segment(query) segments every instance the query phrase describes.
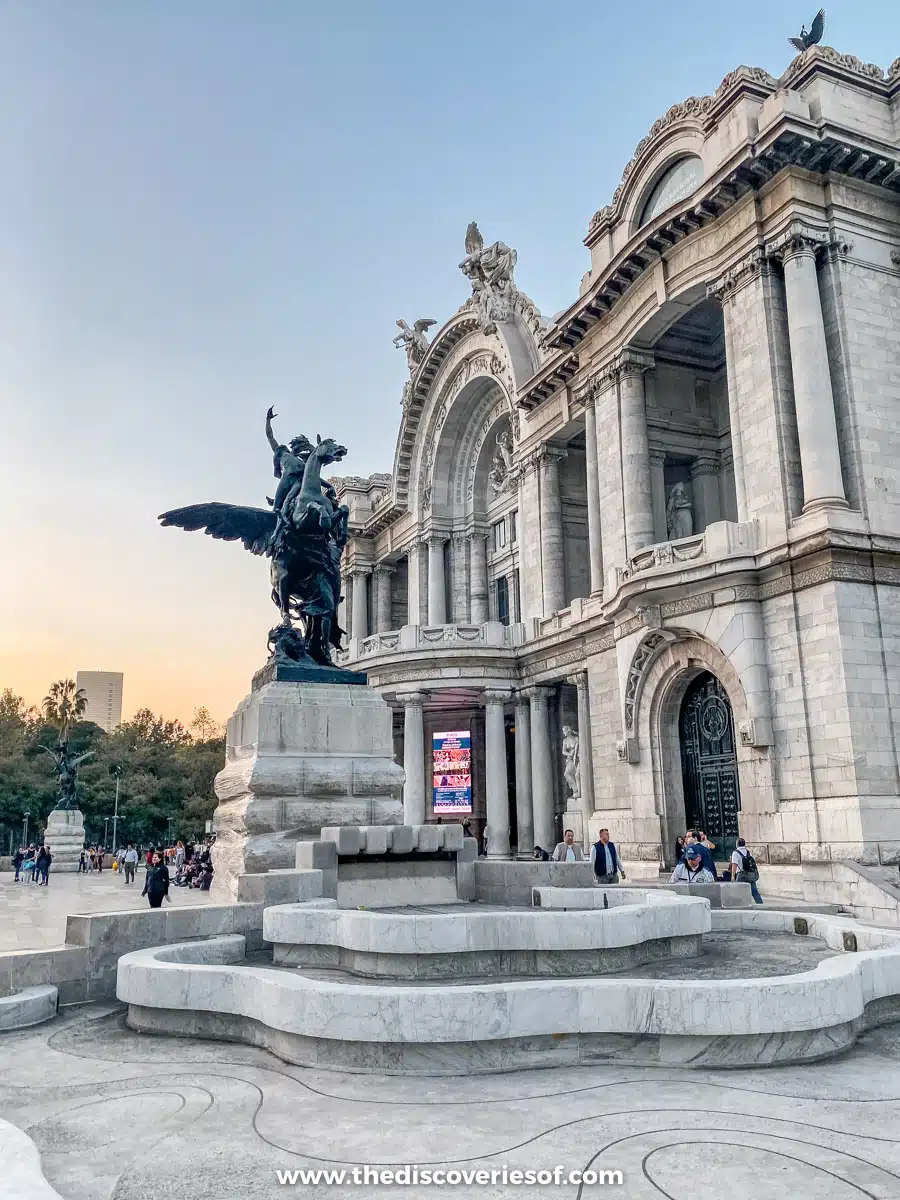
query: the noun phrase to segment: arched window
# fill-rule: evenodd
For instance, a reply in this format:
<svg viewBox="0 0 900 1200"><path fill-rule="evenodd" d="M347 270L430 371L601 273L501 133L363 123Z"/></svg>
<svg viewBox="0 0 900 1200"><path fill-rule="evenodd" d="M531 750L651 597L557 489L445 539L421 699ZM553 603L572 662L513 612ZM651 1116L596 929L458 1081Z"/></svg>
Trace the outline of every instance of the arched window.
<svg viewBox="0 0 900 1200"><path fill-rule="evenodd" d="M639 224L643 225L677 202L690 196L700 185L703 175L703 161L695 155L681 159L665 171L652 190L643 208Z"/></svg>

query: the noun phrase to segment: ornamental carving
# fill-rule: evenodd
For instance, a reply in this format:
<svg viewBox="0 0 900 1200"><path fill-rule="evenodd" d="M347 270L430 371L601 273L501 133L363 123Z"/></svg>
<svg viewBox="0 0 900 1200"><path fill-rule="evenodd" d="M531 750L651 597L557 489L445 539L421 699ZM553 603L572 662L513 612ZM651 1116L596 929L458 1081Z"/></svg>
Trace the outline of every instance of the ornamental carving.
<svg viewBox="0 0 900 1200"><path fill-rule="evenodd" d="M765 251L761 248L756 248L748 255L731 266L717 279L707 285L707 294L725 304L739 290L756 279L762 273L767 261Z"/></svg>
<svg viewBox="0 0 900 1200"><path fill-rule="evenodd" d="M893 61L888 69L887 77L890 81L897 77L900 77L900 57L899 57Z"/></svg>
<svg viewBox="0 0 900 1200"><path fill-rule="evenodd" d="M512 489L515 483L514 470L514 448L511 428L507 424L495 437L495 447L488 476L489 487L494 496L500 495Z"/></svg>
<svg viewBox="0 0 900 1200"><path fill-rule="evenodd" d="M465 243L466 256L459 267L472 284L474 305L479 315L482 329L486 333L494 333L498 323L506 323L512 319L518 292L513 278L513 274L517 259L517 252L499 241L485 247L483 238L475 222L471 222L467 229Z"/></svg>
<svg viewBox="0 0 900 1200"><path fill-rule="evenodd" d="M641 641L633 656L625 686L624 707L624 720L626 740L634 736L637 705L644 678L649 667L659 652L669 643L675 640L675 634L661 630L650 631Z"/></svg>
<svg viewBox="0 0 900 1200"><path fill-rule="evenodd" d="M885 77L884 71L878 65L865 63L853 55L840 53L832 47L817 45L798 55L790 64L779 82L784 85L817 59L823 59L850 72L875 80L882 81ZM895 62L889 70L889 76L897 64Z"/></svg>

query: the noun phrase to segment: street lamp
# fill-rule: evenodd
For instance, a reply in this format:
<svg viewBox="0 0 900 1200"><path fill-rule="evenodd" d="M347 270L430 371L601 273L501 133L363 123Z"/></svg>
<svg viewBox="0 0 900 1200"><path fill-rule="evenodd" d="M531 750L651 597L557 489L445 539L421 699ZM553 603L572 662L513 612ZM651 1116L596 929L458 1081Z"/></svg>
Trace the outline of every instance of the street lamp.
<svg viewBox="0 0 900 1200"><path fill-rule="evenodd" d="M119 796L120 778L122 773L122 769L121 765L117 765L111 770L116 780L115 801L115 805L113 819L113 854L117 849L117 830L118 814Z"/></svg>
<svg viewBox="0 0 900 1200"><path fill-rule="evenodd" d="M30 815L30 811L24 811L23 832L23 847L28 845L27 835L28 831L28 820Z"/></svg>
<svg viewBox="0 0 900 1200"><path fill-rule="evenodd" d="M168 844L171 846L173 838L173 830L175 822L175 818L172 816L167 817L168 829Z"/></svg>
<svg viewBox="0 0 900 1200"><path fill-rule="evenodd" d="M108 817L103 820L105 821L104 832L103 848L106 849L108 845L108 830L109 822L110 818Z"/></svg>

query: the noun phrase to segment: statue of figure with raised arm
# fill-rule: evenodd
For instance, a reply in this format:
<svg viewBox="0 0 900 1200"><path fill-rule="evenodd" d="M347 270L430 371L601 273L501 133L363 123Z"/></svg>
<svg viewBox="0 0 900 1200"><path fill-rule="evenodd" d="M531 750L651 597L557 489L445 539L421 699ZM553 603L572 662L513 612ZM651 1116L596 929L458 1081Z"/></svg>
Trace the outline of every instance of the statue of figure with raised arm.
<svg viewBox="0 0 900 1200"><path fill-rule="evenodd" d="M401 332L393 338L393 345L398 348L402 346L406 350L410 372L414 373L423 360L429 348L429 343L425 335L425 331L437 323L434 319L418 319L411 329L404 319L399 319L396 323Z"/></svg>

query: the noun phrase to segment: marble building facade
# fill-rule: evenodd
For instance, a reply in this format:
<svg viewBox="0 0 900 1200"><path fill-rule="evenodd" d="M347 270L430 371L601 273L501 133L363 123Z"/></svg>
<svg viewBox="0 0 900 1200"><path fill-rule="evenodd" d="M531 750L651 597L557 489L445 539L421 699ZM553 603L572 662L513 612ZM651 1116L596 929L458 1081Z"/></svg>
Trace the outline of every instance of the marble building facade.
<svg viewBox="0 0 900 1200"><path fill-rule="evenodd" d="M475 828L487 822L492 857L552 847L565 824L586 840L607 825L635 875L655 873L686 824L703 823L717 842L744 835L764 862L790 867L834 857L884 865L900 862L900 129L900 58L886 72L826 46L800 53L779 80L759 68L739 67L711 94L671 107L639 144L610 203L593 215L585 239L591 264L570 307L547 321L516 283L516 252L469 229L462 269L472 295L429 337L427 320L400 329L409 367L392 473L336 482L351 511L352 537L343 560L348 662L361 668L395 709L395 743L406 770L406 820L433 820L430 745L434 730L471 730ZM564 755L563 725L578 734Z"/></svg>

